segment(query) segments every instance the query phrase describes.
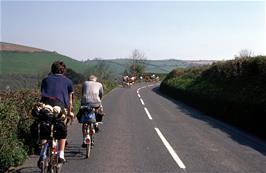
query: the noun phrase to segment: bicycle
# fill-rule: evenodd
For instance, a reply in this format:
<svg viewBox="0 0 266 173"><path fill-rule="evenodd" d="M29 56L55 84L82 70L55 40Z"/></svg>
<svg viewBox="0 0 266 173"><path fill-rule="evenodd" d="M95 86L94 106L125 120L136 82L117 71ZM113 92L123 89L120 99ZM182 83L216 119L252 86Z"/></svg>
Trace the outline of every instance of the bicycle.
<svg viewBox="0 0 266 173"><path fill-rule="evenodd" d="M41 168L41 173L60 173L62 168L63 163L59 163L58 148L59 148L57 139L55 139L54 135L56 131L55 128L55 126L58 120L56 117L51 117L50 132L50 138L46 140L47 141L43 144L42 145L43 157L44 157L40 164L42 165L38 166Z"/></svg>
<svg viewBox="0 0 266 173"><path fill-rule="evenodd" d="M86 158L89 158L90 154L90 152L92 148L94 145L94 136L93 136L95 132L94 125L94 123L84 123L82 124L83 128L85 137L84 136L84 141L83 143L85 144L86 152Z"/></svg>
<svg viewBox="0 0 266 173"><path fill-rule="evenodd" d="M83 147L86 148L86 152L85 157L88 158L89 158L91 151L91 150L94 145L94 134L96 133L97 129L96 127L103 122L97 122L96 119L96 112L97 108L92 107L88 106L81 106L80 108L82 116L78 117L79 123L82 123L82 130L84 139L83 142Z"/></svg>

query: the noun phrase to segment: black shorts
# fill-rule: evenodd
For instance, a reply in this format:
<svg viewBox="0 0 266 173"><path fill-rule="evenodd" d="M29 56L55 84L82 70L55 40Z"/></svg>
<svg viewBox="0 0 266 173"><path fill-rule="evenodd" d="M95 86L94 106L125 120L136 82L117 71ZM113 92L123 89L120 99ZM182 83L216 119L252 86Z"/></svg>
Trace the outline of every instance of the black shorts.
<svg viewBox="0 0 266 173"><path fill-rule="evenodd" d="M103 116L104 115L100 114L96 113L96 121L98 122L102 122Z"/></svg>
<svg viewBox="0 0 266 173"><path fill-rule="evenodd" d="M54 128L54 134L53 134L55 139L66 139L67 135L67 128L64 123L59 120L55 123ZM51 123L48 121L44 121L40 122L40 139L51 139Z"/></svg>

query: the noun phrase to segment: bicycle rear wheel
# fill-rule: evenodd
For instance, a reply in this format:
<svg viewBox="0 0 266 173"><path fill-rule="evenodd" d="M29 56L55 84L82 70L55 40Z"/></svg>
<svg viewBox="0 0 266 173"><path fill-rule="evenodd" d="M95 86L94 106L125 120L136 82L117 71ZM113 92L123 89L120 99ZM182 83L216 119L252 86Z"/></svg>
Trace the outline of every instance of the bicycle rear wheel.
<svg viewBox="0 0 266 173"><path fill-rule="evenodd" d="M86 158L89 158L91 150L91 142L88 144L86 144Z"/></svg>
<svg viewBox="0 0 266 173"><path fill-rule="evenodd" d="M50 172L48 173L61 173L62 165L63 164L57 164L50 167Z"/></svg>
<svg viewBox="0 0 266 173"><path fill-rule="evenodd" d="M43 145L42 147L46 147L46 151L44 151L45 154L44 159L41 164L41 173L48 173L49 168L50 156L50 148L48 147Z"/></svg>
<svg viewBox="0 0 266 173"><path fill-rule="evenodd" d="M57 147L58 144L57 141L53 141L51 146L54 148L50 148L50 165L49 170L50 172L48 173L60 173L61 171L61 170L63 163L59 163L59 156L57 154L58 150L57 152L58 145Z"/></svg>
<svg viewBox="0 0 266 173"><path fill-rule="evenodd" d="M57 171L56 169L57 172L55 173L61 173L63 163L62 165L62 163L58 163L57 166Z"/></svg>

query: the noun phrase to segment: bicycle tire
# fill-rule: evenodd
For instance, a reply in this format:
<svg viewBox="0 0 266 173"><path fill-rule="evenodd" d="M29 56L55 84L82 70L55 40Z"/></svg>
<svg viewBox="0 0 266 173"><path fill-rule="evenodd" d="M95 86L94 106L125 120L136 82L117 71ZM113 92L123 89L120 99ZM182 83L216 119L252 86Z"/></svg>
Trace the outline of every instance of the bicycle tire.
<svg viewBox="0 0 266 173"><path fill-rule="evenodd" d="M53 159L55 159L53 154L52 153L52 148L51 150L52 143L49 147L49 159L50 157L49 164L49 173L56 173L54 162L55 160Z"/></svg>
<svg viewBox="0 0 266 173"><path fill-rule="evenodd" d="M44 162L41 170L41 173L48 173L49 159L47 158L45 160L44 158Z"/></svg>
<svg viewBox="0 0 266 173"><path fill-rule="evenodd" d="M53 165L50 170L50 173L60 173L61 172L61 168L62 166L59 167L59 165Z"/></svg>
<svg viewBox="0 0 266 173"><path fill-rule="evenodd" d="M44 161L43 159L43 164L41 169L41 173L48 173L49 168L50 156L49 147L46 149L49 151L46 151L46 155Z"/></svg>
<svg viewBox="0 0 266 173"><path fill-rule="evenodd" d="M89 158L91 150L91 142L88 144L86 144L86 158Z"/></svg>
<svg viewBox="0 0 266 173"><path fill-rule="evenodd" d="M61 173L62 167L63 164L61 163L57 163L56 172L57 173Z"/></svg>
<svg viewBox="0 0 266 173"><path fill-rule="evenodd" d="M50 149L49 147L50 151L49 149L50 153L50 166L49 173L60 173L61 171L62 164L58 163L58 157L56 153L52 153L51 147Z"/></svg>
<svg viewBox="0 0 266 173"><path fill-rule="evenodd" d="M63 164L56 163L55 165L50 165L49 173L61 173L62 167Z"/></svg>

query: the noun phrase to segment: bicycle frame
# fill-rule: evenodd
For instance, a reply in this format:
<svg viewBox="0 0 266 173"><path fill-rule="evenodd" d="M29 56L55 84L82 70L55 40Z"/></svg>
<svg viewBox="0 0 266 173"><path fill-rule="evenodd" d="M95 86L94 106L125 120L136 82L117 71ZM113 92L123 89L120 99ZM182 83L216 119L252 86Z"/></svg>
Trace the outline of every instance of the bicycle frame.
<svg viewBox="0 0 266 173"><path fill-rule="evenodd" d="M62 164L59 164L58 161L58 140L54 138L54 126L56 121L53 117L51 125L50 139L47 140L46 143L44 143L42 147L46 147L44 149L44 157L45 157L41 172L44 173L60 173L61 171Z"/></svg>
<svg viewBox="0 0 266 173"><path fill-rule="evenodd" d="M83 123L83 132L85 137L84 138L84 142L86 145L86 158L89 158L91 149L93 145L93 136L95 132L94 125L94 123L90 122L88 123Z"/></svg>
<svg viewBox="0 0 266 173"><path fill-rule="evenodd" d="M84 144L86 145L86 158L89 158L91 149L94 144L93 138L96 131L95 130L95 126L99 124L101 122L96 122L96 112L98 108L99 110L98 106L97 108L88 106L81 106L81 109L85 109L87 112L88 110L87 114L84 115L84 119L80 119L79 122L81 123L82 121L82 131L84 140L83 143Z"/></svg>

